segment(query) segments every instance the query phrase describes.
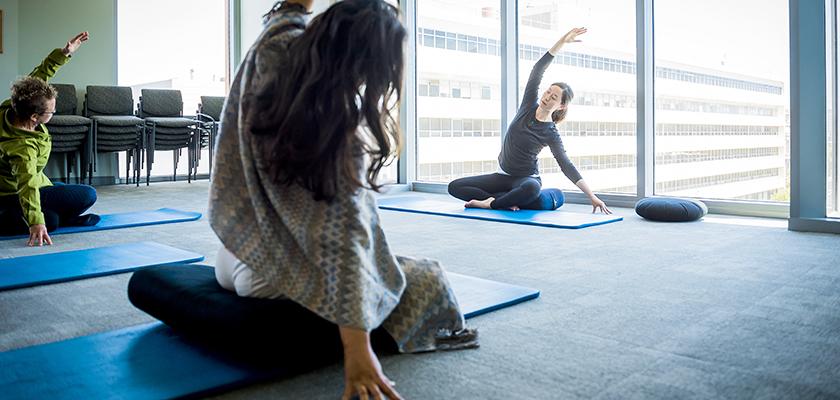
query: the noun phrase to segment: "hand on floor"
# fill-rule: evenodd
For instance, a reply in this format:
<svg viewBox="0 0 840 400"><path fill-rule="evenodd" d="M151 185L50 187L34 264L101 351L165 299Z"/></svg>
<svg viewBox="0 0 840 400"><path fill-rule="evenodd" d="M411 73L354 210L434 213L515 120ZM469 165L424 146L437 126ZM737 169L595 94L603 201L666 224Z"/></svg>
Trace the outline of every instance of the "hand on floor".
<svg viewBox="0 0 840 400"><path fill-rule="evenodd" d="M392 387L396 384L386 377L382 371L380 363L371 349L349 349L345 347L345 389L341 400L357 399L362 400L400 400L404 399Z"/></svg>
<svg viewBox="0 0 840 400"><path fill-rule="evenodd" d="M592 195L594 196L590 199L593 207L593 209L592 213L594 213L599 209L605 214L612 214L612 211L607 207L605 203L596 196Z"/></svg>
<svg viewBox="0 0 840 400"><path fill-rule="evenodd" d="M44 224L36 224L29 227L30 236L28 241L27 246L42 246L45 244L52 245L51 239Z"/></svg>

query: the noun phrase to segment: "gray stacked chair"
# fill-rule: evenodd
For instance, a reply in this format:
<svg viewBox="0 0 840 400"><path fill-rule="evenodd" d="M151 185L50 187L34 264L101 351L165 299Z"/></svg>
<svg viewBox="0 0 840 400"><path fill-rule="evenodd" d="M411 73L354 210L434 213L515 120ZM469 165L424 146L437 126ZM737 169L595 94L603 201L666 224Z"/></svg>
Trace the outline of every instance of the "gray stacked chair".
<svg viewBox="0 0 840 400"><path fill-rule="evenodd" d="M209 169L212 174L212 164L216 137L218 133L220 119L225 99L227 99L223 96L200 96L201 102L198 109L197 118L201 123L201 140L199 144L198 150L205 147L209 148Z"/></svg>
<svg viewBox="0 0 840 400"><path fill-rule="evenodd" d="M165 151L172 150L174 163L173 180L177 179L177 166L183 149L187 149L188 161L188 181L191 182L192 172L197 164L197 155L196 146L200 143L197 137L198 120L183 117L183 102L180 90L160 89L142 89L138 114L145 122L146 182L148 186L151 169L154 162L155 151Z"/></svg>
<svg viewBox="0 0 840 400"><path fill-rule="evenodd" d="M91 167L91 151L92 121L88 118L76 114L77 108L77 99L75 86L71 84L53 84L58 93L56 101L55 113L46 125L52 139L52 154L63 154L65 159L65 170L64 181L68 184L70 172L76 165L76 160L80 161L76 170L76 182L78 183L88 174Z"/></svg>
<svg viewBox="0 0 840 400"><path fill-rule="evenodd" d="M96 167L95 153L118 152L125 151L127 157L126 166L127 184L130 180L129 176L129 167L134 167L132 176L135 183L139 185L140 170L142 166L142 158L143 120L133 115L134 101L130 87L118 86L87 86L85 98L85 115L91 118L93 122L93 171Z"/></svg>

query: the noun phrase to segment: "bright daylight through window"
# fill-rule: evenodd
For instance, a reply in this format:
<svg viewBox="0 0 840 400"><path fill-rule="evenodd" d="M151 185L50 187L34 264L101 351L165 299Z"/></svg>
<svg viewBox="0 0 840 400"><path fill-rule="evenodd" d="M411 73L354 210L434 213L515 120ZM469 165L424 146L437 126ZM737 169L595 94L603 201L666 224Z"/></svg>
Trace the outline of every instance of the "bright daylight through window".
<svg viewBox="0 0 840 400"><path fill-rule="evenodd" d="M498 165L497 158L501 145L500 107L501 61L499 0L419 0L417 6L417 148L417 181L446 183L459 177L497 172Z"/></svg>
<svg viewBox="0 0 840 400"><path fill-rule="evenodd" d="M656 149L655 172L655 194L717 199L788 202L790 190L789 26L787 0L693 1L672 1L654 1L655 91Z"/></svg>
<svg viewBox="0 0 840 400"><path fill-rule="evenodd" d="M225 96L225 12L227 0L118 0L118 85L132 87L136 103L142 89L176 89L182 92L184 116L195 115L201 96ZM155 156L152 175L172 176L173 171L173 151L158 151ZM198 174L208 174L209 151L204 147L198 169ZM186 175L188 166L185 148L177 169L179 175ZM120 157L120 171L125 171L126 158L124 152Z"/></svg>

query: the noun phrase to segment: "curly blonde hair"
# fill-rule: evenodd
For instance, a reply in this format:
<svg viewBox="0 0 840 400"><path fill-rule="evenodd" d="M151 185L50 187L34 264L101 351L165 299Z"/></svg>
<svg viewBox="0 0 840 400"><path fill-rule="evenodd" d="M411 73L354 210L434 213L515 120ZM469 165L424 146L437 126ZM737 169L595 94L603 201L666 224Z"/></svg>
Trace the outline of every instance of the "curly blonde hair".
<svg viewBox="0 0 840 400"><path fill-rule="evenodd" d="M11 103L14 111L20 118L27 118L34 114L40 114L48 111L46 107L46 101L57 98L57 92L55 88L43 80L36 77L27 76L21 78L14 82L11 88Z"/></svg>

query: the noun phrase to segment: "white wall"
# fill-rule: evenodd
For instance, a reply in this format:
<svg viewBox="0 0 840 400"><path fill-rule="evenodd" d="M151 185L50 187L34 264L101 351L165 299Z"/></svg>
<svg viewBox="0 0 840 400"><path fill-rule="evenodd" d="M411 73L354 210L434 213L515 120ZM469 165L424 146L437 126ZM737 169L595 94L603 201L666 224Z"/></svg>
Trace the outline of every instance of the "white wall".
<svg viewBox="0 0 840 400"><path fill-rule="evenodd" d="M0 0L0 8L3 12L2 30L3 52L0 56L0 89L3 93L2 98L4 99L8 97L8 89L13 81L17 78L18 74L18 0Z"/></svg>

